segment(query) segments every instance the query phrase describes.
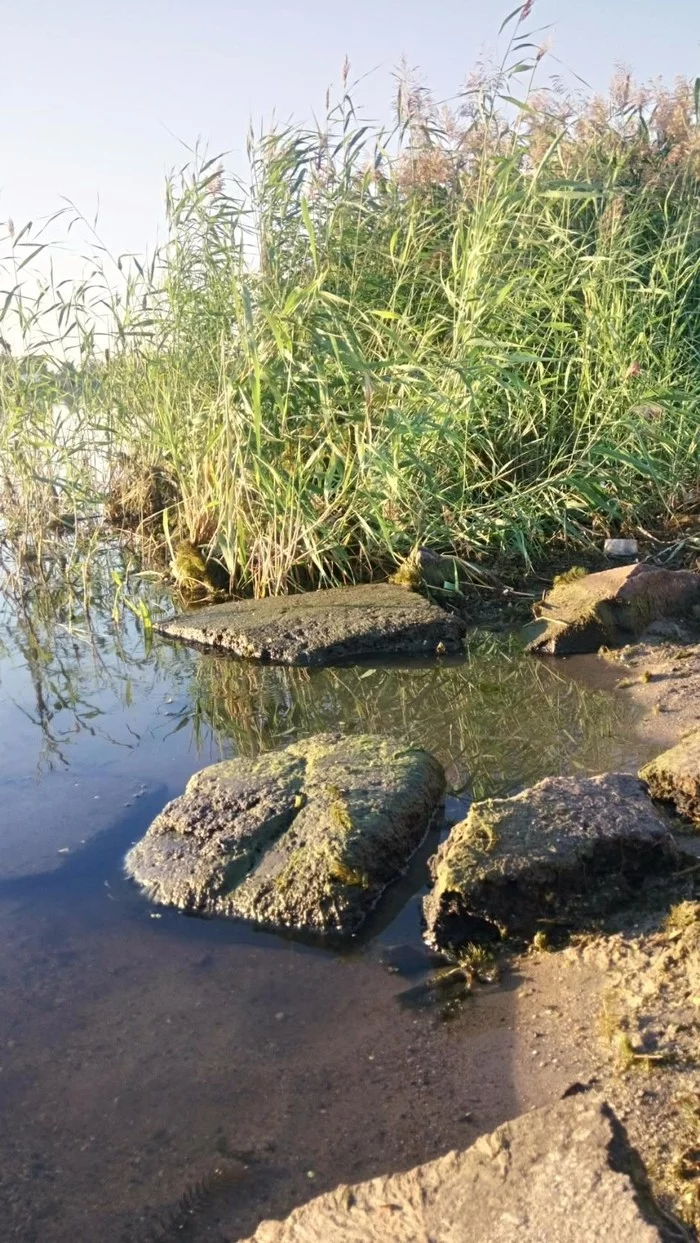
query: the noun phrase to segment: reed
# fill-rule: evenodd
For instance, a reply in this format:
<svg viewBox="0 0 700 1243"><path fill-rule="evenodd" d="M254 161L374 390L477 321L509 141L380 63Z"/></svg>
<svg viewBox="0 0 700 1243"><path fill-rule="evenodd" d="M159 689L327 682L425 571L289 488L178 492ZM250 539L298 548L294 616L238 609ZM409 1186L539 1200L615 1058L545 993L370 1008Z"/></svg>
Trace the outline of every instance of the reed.
<svg viewBox="0 0 700 1243"><path fill-rule="evenodd" d="M476 560L514 559L526 565L562 541L574 546L665 521L698 505L700 260L698 91L688 83L648 92L619 75L605 100L536 87L543 56L524 30L527 3L511 18L502 66L472 78L451 113L437 107L426 90L406 77L399 86L394 129L382 130L359 119L345 71L340 100L317 129L294 126L249 139L249 181L230 178L219 159L200 158L168 183L168 241L151 259L110 273L98 254L90 277L72 286L39 285L28 276L47 242L30 231L8 236L7 291L1 301L0 438L6 526L20 539L41 542L50 526L75 530L104 504L117 465L163 471L173 483L165 531L205 549L224 565L233 591L261 594L372 576L390 567L420 542Z"/></svg>

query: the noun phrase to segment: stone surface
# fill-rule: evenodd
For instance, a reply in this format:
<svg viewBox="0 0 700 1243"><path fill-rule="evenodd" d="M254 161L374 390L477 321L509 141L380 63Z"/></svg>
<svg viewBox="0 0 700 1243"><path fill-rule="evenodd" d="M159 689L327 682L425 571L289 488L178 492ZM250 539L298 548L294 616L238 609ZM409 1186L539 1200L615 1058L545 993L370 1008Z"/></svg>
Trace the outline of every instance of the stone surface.
<svg viewBox="0 0 700 1243"><path fill-rule="evenodd" d="M529 644L529 650L543 654L560 655L595 651L603 645L614 646L640 636L650 624L662 618L698 618L700 607L700 575L684 570L672 571L638 562L579 577L562 577L534 610L541 629Z"/></svg>
<svg viewBox="0 0 700 1243"><path fill-rule="evenodd" d="M431 655L462 651L466 623L417 594L392 583L336 588L289 596L230 602L187 612L155 625L155 630L168 637L229 651L235 655L261 661L299 665L328 665L362 657L396 655Z"/></svg>
<svg viewBox="0 0 700 1243"><path fill-rule="evenodd" d="M246 1243L614 1243L659 1243L663 1237L648 1206L643 1172L622 1128L601 1097L584 1095L570 1097L550 1106L527 1113L478 1140L465 1152L453 1152L407 1172L380 1177L356 1186L342 1186L294 1210L284 1222L264 1222Z"/></svg>
<svg viewBox="0 0 700 1243"><path fill-rule="evenodd" d="M700 730L691 733L672 748L664 752L641 769L639 776L648 786L650 794L653 798L673 803L678 813L692 821L700 829Z"/></svg>
<svg viewBox="0 0 700 1243"><path fill-rule="evenodd" d="M253 759L239 758L208 767L191 778L183 795L169 803L126 857L126 869L153 900L193 912L238 916L272 927L288 927L315 932L353 933L420 843L442 799L444 772L432 755L391 738L368 735L349 736L319 735Z"/></svg>
<svg viewBox="0 0 700 1243"><path fill-rule="evenodd" d="M645 873L674 865L677 849L663 816L653 805L640 781L628 774L611 774L589 778L548 778L511 798L487 800L473 804L466 819L455 826L430 863L434 886L423 902L429 943L439 948L453 948L471 941L506 934L530 936L553 921L570 921L581 916L600 914L628 898Z"/></svg>

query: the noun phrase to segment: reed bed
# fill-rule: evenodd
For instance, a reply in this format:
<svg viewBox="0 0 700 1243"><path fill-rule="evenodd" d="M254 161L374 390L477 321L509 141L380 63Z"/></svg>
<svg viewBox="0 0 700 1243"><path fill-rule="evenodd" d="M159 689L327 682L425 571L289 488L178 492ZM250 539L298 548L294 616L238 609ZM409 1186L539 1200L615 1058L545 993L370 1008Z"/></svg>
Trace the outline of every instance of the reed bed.
<svg viewBox="0 0 700 1243"><path fill-rule="evenodd" d="M565 543L572 549L692 513L697 505L700 428L700 169L699 86L641 89L620 73L605 99L537 86L546 55L525 29L532 4L511 15L501 67L473 75L451 109L437 106L428 91L404 75L389 131L361 119L345 70L340 99L320 126L276 129L249 140L250 177L244 182L229 176L221 160L200 157L168 181L168 240L147 262L123 261L112 271L96 249L90 274L72 286L30 277L49 245L31 229L7 236L6 289L0 300L0 480L7 532L34 545L52 528L74 532L88 518L109 512L111 479L168 478L160 503L168 542L186 540L220 562L235 593L273 593L382 574L419 543L478 560L529 563Z"/></svg>

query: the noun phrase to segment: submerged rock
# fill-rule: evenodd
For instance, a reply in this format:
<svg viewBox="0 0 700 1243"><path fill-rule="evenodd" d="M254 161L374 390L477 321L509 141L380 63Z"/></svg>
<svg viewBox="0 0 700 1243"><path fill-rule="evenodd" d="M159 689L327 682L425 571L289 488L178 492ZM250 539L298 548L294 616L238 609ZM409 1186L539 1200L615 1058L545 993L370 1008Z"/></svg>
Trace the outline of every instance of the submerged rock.
<svg viewBox="0 0 700 1243"><path fill-rule="evenodd" d="M184 794L167 805L126 857L126 870L153 899L191 912L238 916L272 927L285 926L307 931L351 933L356 931L389 882L396 877L422 839L440 803L445 785L442 766L428 753L389 737L317 735L276 752L218 763L191 777Z"/></svg>
<svg viewBox="0 0 700 1243"><path fill-rule="evenodd" d="M235 655L261 661L295 665L326 665L368 656L405 655L429 655L461 652L466 628L465 623L412 591L387 583L329 589L289 596L230 602L192 611L155 624L154 628L168 637L229 651Z"/></svg>
<svg viewBox="0 0 700 1243"><path fill-rule="evenodd" d="M644 875L674 865L676 846L663 816L650 801L641 782L631 775L610 774L588 778L548 778L511 798L487 800L473 804L466 819L455 826L430 863L434 886L424 902L428 942L438 948L455 948L467 942L513 934L530 937L550 921L570 922L573 918L600 914L629 898Z"/></svg>
<svg viewBox="0 0 700 1243"><path fill-rule="evenodd" d="M661 1243L662 1235L647 1189L644 1170L621 1125L600 1095L573 1096L521 1116L479 1139L467 1151L453 1152L406 1172L382 1176L354 1186L342 1186L293 1210L285 1222L264 1221L245 1243L418 1243L419 1239L437 1243L592 1243L597 1240Z"/></svg>
<svg viewBox="0 0 700 1243"><path fill-rule="evenodd" d="M637 563L582 576L563 576L535 609L541 630L529 644L529 651L554 655L562 655L595 651L603 645L614 646L641 635L651 623L663 618L700 618L700 575L684 570L673 571L641 563Z"/></svg>
<svg viewBox="0 0 700 1243"><path fill-rule="evenodd" d="M648 786L650 795L654 798L672 803L679 814L692 821L700 829L700 731L695 731L684 738L674 747L666 751L641 769L639 776Z"/></svg>

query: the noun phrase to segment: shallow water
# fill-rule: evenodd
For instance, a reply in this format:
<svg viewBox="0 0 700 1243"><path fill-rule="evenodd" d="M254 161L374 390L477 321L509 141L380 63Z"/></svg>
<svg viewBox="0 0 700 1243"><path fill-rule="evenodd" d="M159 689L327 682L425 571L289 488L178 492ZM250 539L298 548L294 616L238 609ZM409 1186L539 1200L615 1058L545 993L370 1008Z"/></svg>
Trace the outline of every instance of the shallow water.
<svg viewBox="0 0 700 1243"><path fill-rule="evenodd" d="M5 1237L28 1243L139 1243L147 1239L234 1239L326 1187L418 1163L471 1140L527 1104L512 1077L513 1005L510 985L485 990L448 1025L435 1010L408 1004L431 964L420 948L420 892L433 839L380 907L367 933L341 955L230 922L197 920L153 909L121 875L123 853L194 770L225 755L255 753L323 729L391 731L430 748L445 764L453 791L447 811L455 819L471 797L511 792L548 774L609 769L645 758L622 706L606 689L586 687L587 662L544 664L522 655L517 638L474 633L463 661L351 667L314 671L260 668L146 639L132 613L113 623L108 569L91 584L91 606L68 608L65 591L27 584L23 597L5 595L0 606L0 1112L0 1213ZM167 605L150 590L151 607Z"/></svg>

